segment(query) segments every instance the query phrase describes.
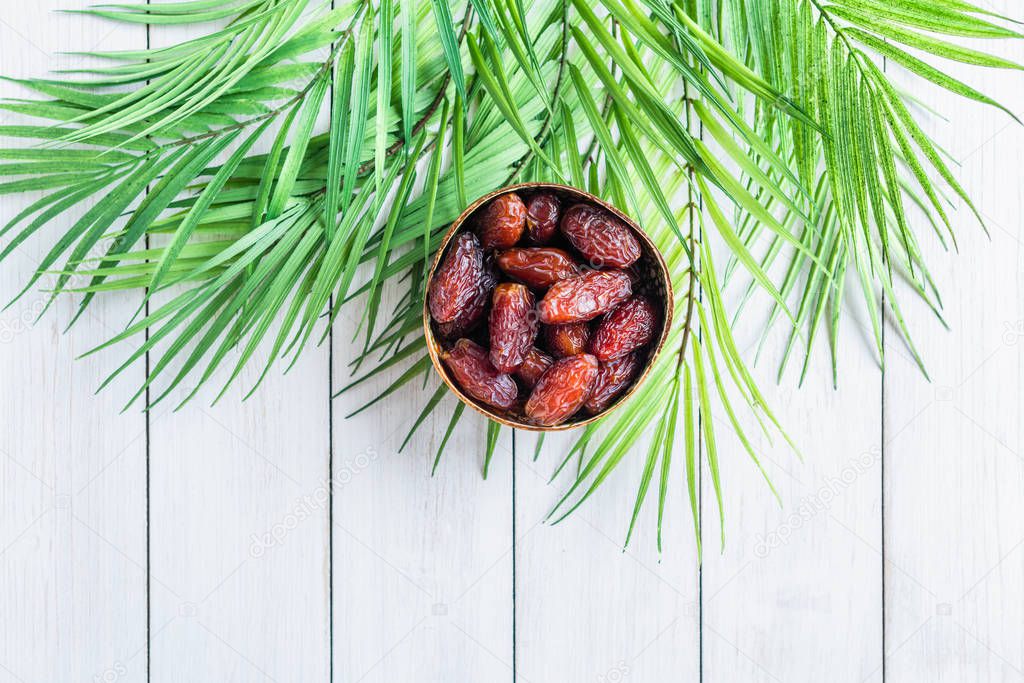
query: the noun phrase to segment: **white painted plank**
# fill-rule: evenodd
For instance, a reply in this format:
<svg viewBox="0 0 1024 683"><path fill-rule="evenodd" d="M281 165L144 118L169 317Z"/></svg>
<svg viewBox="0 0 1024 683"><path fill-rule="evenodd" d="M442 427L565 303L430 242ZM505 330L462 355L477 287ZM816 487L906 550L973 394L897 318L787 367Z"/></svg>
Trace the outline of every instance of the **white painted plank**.
<svg viewBox="0 0 1024 683"><path fill-rule="evenodd" d="M243 404L241 386L255 378L255 372L244 373L241 384L212 409L196 402L175 413L162 413L153 421L151 454L152 636L153 681L179 681L203 679L301 681L326 679L329 660L327 637L328 570L327 541L327 390L325 354L312 350L286 377L272 376L258 393Z"/></svg>
<svg viewBox="0 0 1024 683"><path fill-rule="evenodd" d="M926 385L889 329L886 392L886 671L891 681L1024 679L1020 628L1024 564L1020 446L1022 322L1019 167L1024 136L1000 114L940 97L953 123L931 126L964 164L966 183L991 221L992 243L980 238L962 206L956 214L962 253L954 259L931 247L929 259L946 295L952 333L939 332L929 314L911 305L906 313L935 381ZM153 680L321 680L327 677L328 584L326 351L313 351L284 379L274 378L246 405L234 391L214 410L196 402L180 413L153 415ZM141 415L116 416L130 382L92 398L92 390L120 356L73 362L73 357L110 333L133 311L138 299L101 298L71 336L58 335L71 310L66 302L34 328L27 324L39 300L31 295L0 318L0 400L13 426L0 435L3 521L0 525L0 681L82 680L115 673L120 681L145 679L145 440ZM839 392L827 387L823 353L798 393L790 379L768 395L808 459L802 466L782 448L768 450L768 467L786 505L781 511L737 444L725 439L721 458L727 506L727 549L719 556L713 496L705 486L704 657L706 680L881 680L879 380L861 330L846 329ZM447 415L431 419L403 455L394 452L427 395L409 391L350 421L340 417L384 385L380 384L335 402L334 665L338 680L494 680L508 675L512 659L512 533L510 439L502 441L489 481L478 479L483 425L468 412L435 479L428 472ZM532 436L516 436L516 656L522 680L657 680L698 675L698 597L685 497L676 496L667 553L658 564L648 524L625 556L619 552L637 477L622 477L561 527L536 526L560 491L545 484L554 456L532 463ZM81 17L43 14L57 3L0 8L0 72L37 75L53 62L43 52L99 44L107 48L137 46L138 35ZM0 292L13 295L41 253L27 246L0 270ZM979 81L1019 112L1024 106L1014 75L998 74ZM335 342L335 384L341 384L350 347ZM27 199L4 197L0 214L10 218ZM774 370L767 364L758 372L767 390Z"/></svg>
<svg viewBox="0 0 1024 683"><path fill-rule="evenodd" d="M988 222L992 239L985 238L962 201L950 213L961 246L959 255L944 253L931 238L924 240L927 260L944 297L948 333L939 326L931 314L904 294L906 316L933 380L923 381L892 326L887 331L888 369L885 384L886 673L888 681L1024 681L1024 498L1021 421L1024 414L1024 254L1021 218L1024 208L1019 171L1024 158L1024 131L1004 114L916 84L912 89L950 120L931 119L926 129L958 160L963 184ZM979 87L1019 114L1024 110L1020 72L993 72L942 63L942 69ZM1024 61L1024 47L1017 42L979 44L1018 62ZM1020 16L1020 4L1009 0L981 3L997 11Z"/></svg>
<svg viewBox="0 0 1024 683"><path fill-rule="evenodd" d="M832 389L827 347L818 346L804 387L798 390L793 372L776 386L774 357L766 357L754 372L770 405L807 460L802 464L780 438L773 447L752 428L747 432L782 500L781 507L733 434L722 410L713 417L719 440L721 477L725 504L725 550L718 552L720 525L709 471L703 473L702 507L704 518L703 616L704 672L705 681L863 681L881 665L882 631L881 597L880 418L881 376L865 337L850 315L840 340L839 389ZM742 326L747 340L757 335L753 317Z"/></svg>
<svg viewBox="0 0 1024 683"><path fill-rule="evenodd" d="M701 508L703 517L702 626L704 681L862 681L880 668L882 657L881 519L881 377L866 313L857 288L850 284L839 339L838 388L833 388L827 333L819 331L803 387L797 388L806 346L797 340L781 383L776 378L789 332L783 317L771 332L757 367L753 364L772 299L760 291L747 305L735 329L736 342L773 412L804 456L804 463L780 436L766 438L738 393L727 387L739 421L780 497L778 502L737 436L716 396L711 416L702 415L702 429L715 428L724 506L725 548L721 548L722 525L704 449ZM740 267L723 294L728 306L736 305L750 278ZM785 260L780 258L772 271L779 282L784 275ZM715 268L722 275L729 256L723 248Z"/></svg>
<svg viewBox="0 0 1024 683"><path fill-rule="evenodd" d="M329 677L328 505L326 499L329 453L329 349L310 348L286 376L282 364L273 369L257 393L243 403L242 397L257 377L265 354L260 354L215 408L208 405L227 375L222 372L198 398L176 413L164 406L151 417L152 681L236 680L321 681ZM151 30L154 47L208 32L209 24Z"/></svg>
<svg viewBox="0 0 1024 683"><path fill-rule="evenodd" d="M671 490L666 506L663 554L659 557L656 545L656 487L651 491L627 551L622 549L646 452L643 446L633 449L595 495L567 519L554 527L541 522L571 483L575 463L570 464L558 482L549 486L548 479L575 439L574 433L548 434L539 461L532 461L537 438L533 433L516 432L516 497L517 519L516 580L516 637L518 670L522 681L541 683L568 681L647 681L698 680L700 668L697 556L681 458L673 464Z"/></svg>
<svg viewBox="0 0 1024 683"><path fill-rule="evenodd" d="M146 681L146 558L145 421L140 414L117 415L141 371L130 371L124 380L95 397L92 393L119 362L109 355L78 361L74 358L109 337L138 306L139 296L99 298L70 334L61 334L75 309L71 299L61 299L38 324L32 324L47 302L40 285L0 316L0 399L5 429L0 430L0 652L0 681ZM0 9L0 74L18 77L44 77L51 68L83 66L82 58L55 56L58 50L134 49L144 45L144 30L78 16L55 14L69 2L44 0L32 3L4 3ZM0 297L5 305L22 287L55 240L78 214L53 221L38 237L20 246L0 267ZM5 223L38 196L5 196L0 199L0 222ZM0 97L27 97L28 91L3 81ZM2 125L29 121L7 112L0 114ZM19 143L4 139L3 147Z"/></svg>
<svg viewBox="0 0 1024 683"><path fill-rule="evenodd" d="M484 419L468 408L449 442L435 477L429 473L455 403L454 395L446 397L401 454L397 452L417 415L439 382L432 369L427 391L419 378L372 408L349 419L344 417L380 393L399 372L371 381L335 400L333 553L334 597L334 680L339 682L388 683L395 681L495 681L511 679L513 662L511 433L507 429L501 437L486 481L481 478L486 428ZM360 345L349 343L362 309L357 302L342 310L334 334L335 387L349 382L349 363Z"/></svg>

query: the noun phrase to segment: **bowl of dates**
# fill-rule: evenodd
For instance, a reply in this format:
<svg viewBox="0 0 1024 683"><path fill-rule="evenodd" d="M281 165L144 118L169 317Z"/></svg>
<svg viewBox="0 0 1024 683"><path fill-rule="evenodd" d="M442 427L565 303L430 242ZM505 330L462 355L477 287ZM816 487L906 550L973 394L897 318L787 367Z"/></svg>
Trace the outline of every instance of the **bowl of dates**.
<svg viewBox="0 0 1024 683"><path fill-rule="evenodd" d="M671 280L663 258L650 238L625 214L591 194L566 185L529 183L502 188L475 201L456 219L445 236L429 274L423 314L426 339L432 363L444 382L463 402L501 424L536 431L564 430L593 422L623 403L647 377L668 333L673 307Z"/></svg>

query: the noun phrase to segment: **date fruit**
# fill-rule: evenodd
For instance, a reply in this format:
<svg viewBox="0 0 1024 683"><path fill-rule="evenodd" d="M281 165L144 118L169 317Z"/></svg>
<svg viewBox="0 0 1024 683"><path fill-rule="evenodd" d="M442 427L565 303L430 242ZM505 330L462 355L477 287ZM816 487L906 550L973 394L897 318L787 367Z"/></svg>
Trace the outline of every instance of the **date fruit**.
<svg viewBox="0 0 1024 683"><path fill-rule="evenodd" d="M509 409L515 404L518 394L518 388L510 375L498 372L490 362L487 351L477 344L467 339L460 339L450 351L442 352L441 359L449 369L461 388L474 399L491 406L505 410Z"/></svg>
<svg viewBox="0 0 1024 683"><path fill-rule="evenodd" d="M584 322L545 326L543 327L545 347L557 358L562 358L579 354L586 352L590 336L590 329L588 324Z"/></svg>
<svg viewBox="0 0 1024 683"><path fill-rule="evenodd" d="M552 358L535 347L532 347L521 365L516 369L515 374L527 388L532 389L546 370L556 361Z"/></svg>
<svg viewBox="0 0 1024 683"><path fill-rule="evenodd" d="M643 236L609 207L565 199L573 192L524 187L518 192L507 192L480 206L448 244L427 287L426 300L432 354L461 397L510 421L549 428L604 413L619 401L644 372L663 321L662 299L646 280L651 270Z"/></svg>
<svg viewBox="0 0 1024 683"><path fill-rule="evenodd" d="M583 254L593 267L604 267L625 268L637 261L641 255L641 249L639 241L632 233L629 227L616 217L602 208L585 204L576 204L566 211L561 222L561 230L576 250Z"/></svg>
<svg viewBox="0 0 1024 683"><path fill-rule="evenodd" d="M508 193L497 197L483 208L477 224L478 232L483 249L505 249L513 247L521 238L525 229L527 209L520 197L514 193Z"/></svg>
<svg viewBox="0 0 1024 683"><path fill-rule="evenodd" d="M446 323L454 320L469 307L475 296L479 294L484 271L483 262L483 252L476 236L469 232L458 235L436 272L429 289L429 306L432 317L439 323Z"/></svg>
<svg viewBox="0 0 1024 683"><path fill-rule="evenodd" d="M495 287L498 283L497 275L485 265L485 268L475 295L461 312L452 321L437 324L437 328L440 335L448 339L458 339L474 329L483 321Z"/></svg>
<svg viewBox="0 0 1024 683"><path fill-rule="evenodd" d="M491 315L489 323L490 349L489 355L491 362L498 371L504 373L512 372L521 365L537 337L537 327L533 295L524 285L513 283L502 283L496 287L493 294Z"/></svg>
<svg viewBox="0 0 1024 683"><path fill-rule="evenodd" d="M561 423L576 413L589 397L598 375L599 363L593 355L581 354L556 361L541 377L528 398L524 410L527 417L538 425L551 426Z"/></svg>
<svg viewBox="0 0 1024 683"><path fill-rule="evenodd" d="M600 362L600 366L593 390L585 403L585 408L590 414L595 415L605 411L632 382L639 373L641 367L639 355L635 353L630 353L611 360Z"/></svg>
<svg viewBox="0 0 1024 683"><path fill-rule="evenodd" d="M539 321L545 324L560 324L589 321L611 310L630 297L633 292L629 276L621 271L591 271L582 275L561 281L552 286L538 305Z"/></svg>
<svg viewBox="0 0 1024 683"><path fill-rule="evenodd" d="M560 212L559 202L554 194L546 192L540 192L529 198L527 202L526 220L528 235L532 243L541 245L550 243L557 232Z"/></svg>
<svg viewBox="0 0 1024 683"><path fill-rule="evenodd" d="M581 274L579 266L567 252L554 248L516 248L501 252L497 256L497 265L504 273L534 289L545 289L561 280Z"/></svg>
<svg viewBox="0 0 1024 683"><path fill-rule="evenodd" d="M605 361L620 357L651 342L656 335L658 323L658 314L653 304L645 297L634 297L608 313L598 324L590 344L589 351L601 361Z"/></svg>

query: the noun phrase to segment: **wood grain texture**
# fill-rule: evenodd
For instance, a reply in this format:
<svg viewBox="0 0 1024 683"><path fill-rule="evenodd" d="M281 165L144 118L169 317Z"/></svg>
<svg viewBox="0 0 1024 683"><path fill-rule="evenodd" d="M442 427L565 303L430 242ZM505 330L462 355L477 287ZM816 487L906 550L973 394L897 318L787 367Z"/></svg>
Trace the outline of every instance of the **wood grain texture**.
<svg viewBox="0 0 1024 683"><path fill-rule="evenodd" d="M1024 591L1024 442L1021 427L1024 410L1024 253L1021 215L1024 209L1019 171L1024 158L1024 131L1005 114L919 84L913 90L950 120L930 119L926 130L952 154L965 187L986 219L992 238L986 239L967 206L958 201L949 213L960 244L960 254L944 252L934 239L924 241L925 255L941 290L951 331L942 330L931 313L905 295L906 318L933 380L924 382L891 324L886 334L888 363L885 385L886 674L889 681L1024 681L1024 604L1020 598ZM1024 109L1020 72L986 71L941 63L946 72L969 81L1019 115ZM986 46L1019 63L1024 61L1024 46L1008 42ZM1019 14L1021 5L1009 0L986 2L995 11Z"/></svg>
<svg viewBox="0 0 1024 683"><path fill-rule="evenodd" d="M327 486L329 462L329 349L309 348L286 376L283 363L272 368L258 393L243 401L244 396L258 376L267 353L264 346L219 403L210 405L232 368L238 352L229 353L225 365L192 402L176 412L171 410L187 388L171 397L151 415L150 440L151 466L151 639L152 681L326 681L330 664L328 518ZM208 26L152 27L150 44L157 48L210 31ZM270 140L262 140L262 152L269 148Z"/></svg>
<svg viewBox="0 0 1024 683"><path fill-rule="evenodd" d="M702 495L704 558L702 577L704 681L863 681L882 663L880 398L882 377L865 337L856 326L853 315L847 321L837 389L832 388L827 345L816 347L805 386L796 389L798 364L776 385L776 357L766 356L754 371L770 405L805 457L803 464L781 438L773 445L751 428L752 441L782 501L778 502L732 432L722 410L712 416L720 444L720 465L725 505L725 549L719 550L720 523L709 471L704 470ZM759 331L751 319L741 332L755 340Z"/></svg>
<svg viewBox="0 0 1024 683"><path fill-rule="evenodd" d="M77 362L73 359L112 334L139 304L139 296L97 301L70 334L61 334L77 307L70 299L60 299L39 323L34 323L48 301L46 277L0 317L0 404L4 408L0 433L0 651L0 682L89 680L113 674L123 681L146 681L146 555L145 422L141 414L118 415L121 406L142 376L140 367L97 396L92 395L106 375L117 367L119 359L108 354ZM82 49L133 49L145 45L144 29L123 27L113 32L107 22L55 13L59 0L0 5L0 72L12 77L38 76L59 65L67 68L84 64L81 58L54 56L72 46ZM5 305L24 285L54 241L70 226L76 216L64 216L13 252L0 269L0 297ZM5 196L0 204L0 223L5 223L38 196ZM7 81L0 83L1 97L26 97L27 91ZM23 122L17 115L3 113L0 124Z"/></svg>
<svg viewBox="0 0 1024 683"><path fill-rule="evenodd" d="M143 376L140 366L95 398L92 391L125 354L123 347L80 362L72 359L121 327L138 305L139 297L101 297L70 334L60 334L74 307L64 299L33 326L45 298L34 291L0 317L0 400L7 429L0 430L0 683L47 681L326 681L491 681L538 683L644 681L1024 681L1024 462L1020 429L1024 406L1024 296L1019 167L1024 160L1024 132L1004 115L904 79L951 121L931 120L927 129L950 150L993 235L987 242L963 205L952 213L961 246L955 256L924 239L931 269L943 289L949 333L907 296L904 312L933 379L924 381L892 326L886 332L887 373L879 374L856 303L841 336L840 389L831 389L824 345L799 391L792 371L776 388L771 356L756 370L770 400L807 460L802 465L788 449L756 439L784 505L780 508L721 417L717 416L726 507L726 549L719 553L717 512L706 472L702 494L704 566L698 574L683 486L673 485L664 555L655 550L652 498L628 552L621 551L643 453L634 453L592 502L558 527L540 523L563 489L546 481L572 435L550 436L542 460L532 462L534 435L502 433L488 481L478 475L485 445L483 422L467 411L435 476L429 471L455 399L448 397L401 454L398 447L429 394L412 385L365 413L343 419L385 387L391 375L329 402L328 395L347 381L360 302L345 309L330 346L310 350L286 377L274 370L258 394L242 402L255 368L212 409L209 391L177 414L162 406L150 416L150 440L142 414L117 412ZM0 6L0 74L38 76L57 64L57 50L140 48L145 30L51 11L81 0ZM70 224L65 217L0 267L0 293L5 303L24 283L48 240ZM1020 74L953 67L948 69L1024 113ZM0 197L0 220L9 219L33 197ZM760 322L749 318L737 333L746 345L755 340ZM1024 48L1007 43L994 49L1024 62ZM184 33L154 30L153 45L166 44ZM996 10L1019 12L1011 0L990 0ZM0 82L0 96L23 95L15 85Z"/></svg>
<svg viewBox="0 0 1024 683"><path fill-rule="evenodd" d="M512 492L511 433L504 429L486 481L480 475L485 449L485 419L467 410L446 447L435 477L430 469L457 400L448 395L400 454L398 449L439 380L431 367L426 391L418 378L380 404L351 418L344 418L380 393L406 366L398 370L343 394L334 402L333 627L335 681L377 683L412 680L436 681L511 680L513 663L512 582ZM363 308L360 300L343 309L334 335L335 387L349 382L349 362L363 344L349 342Z"/></svg>
<svg viewBox="0 0 1024 683"><path fill-rule="evenodd" d="M544 524L544 519L572 482L576 464L571 462L555 485L547 481L576 438L573 433L547 435L540 460L533 462L536 434L516 432L516 639L519 680L533 683L697 680L700 674L699 639L699 601L696 550L681 458L673 464L671 493L666 504L666 524L663 554L659 557L656 546L656 485L650 494L629 547L622 550L646 454L642 446L629 453L603 488L570 517L556 526Z"/></svg>

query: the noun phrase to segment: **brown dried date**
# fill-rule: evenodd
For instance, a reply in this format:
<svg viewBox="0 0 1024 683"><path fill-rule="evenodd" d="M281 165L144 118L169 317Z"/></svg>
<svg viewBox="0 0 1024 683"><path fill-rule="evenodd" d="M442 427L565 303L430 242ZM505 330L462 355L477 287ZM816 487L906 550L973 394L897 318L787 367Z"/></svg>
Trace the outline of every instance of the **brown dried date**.
<svg viewBox="0 0 1024 683"><path fill-rule="evenodd" d="M476 236L470 233L462 233L456 237L452 246L437 270L429 291L429 306L432 317L439 323L446 323L454 320L469 307L474 298L479 293L483 271L483 252Z"/></svg>
<svg viewBox="0 0 1024 683"><path fill-rule="evenodd" d="M602 208L585 204L576 204L566 211L561 222L561 231L575 248L580 252L596 267L607 267L624 268L636 262L641 257L641 249L639 241L632 233L629 227L616 217Z"/></svg>
<svg viewBox="0 0 1024 683"><path fill-rule="evenodd" d="M468 395L481 402L494 407L507 410L515 404L519 390L510 375L498 372L491 363L485 350L469 339L460 339L451 350L441 353L441 359L449 369L459 385Z"/></svg>
<svg viewBox="0 0 1024 683"><path fill-rule="evenodd" d="M544 326L543 330L545 344L548 350L557 358L562 358L579 354L586 352L590 336L590 328L586 322L558 325Z"/></svg>
<svg viewBox="0 0 1024 683"><path fill-rule="evenodd" d="M475 295L461 312L451 321L437 324L438 333L446 339L457 339L477 327L479 323L483 320L494 289L498 283L497 275L485 265L485 268Z"/></svg>
<svg viewBox="0 0 1024 683"><path fill-rule="evenodd" d="M512 283L502 283L496 287L493 294L491 314L489 324L490 346L490 361L499 372L507 373L514 371L523 361L536 339L537 328L533 294L523 285Z"/></svg>
<svg viewBox="0 0 1024 683"><path fill-rule="evenodd" d="M527 417L539 425L552 426L561 423L578 411L590 395L598 373L599 363L593 355L581 354L556 361L541 377L526 403L524 410Z"/></svg>
<svg viewBox="0 0 1024 683"><path fill-rule="evenodd" d="M535 347L532 347L528 352L522 364L516 369L515 374L523 383L526 387L532 389L546 370L556 361L552 358Z"/></svg>
<svg viewBox="0 0 1024 683"><path fill-rule="evenodd" d="M591 414L595 415L605 411L614 401L633 381L640 369L640 359L637 353L630 353L620 357L606 361L601 361L600 366L593 389L585 404L586 410Z"/></svg>
<svg viewBox="0 0 1024 683"><path fill-rule="evenodd" d="M621 271L591 271L582 275L560 281L550 288L538 306L539 321L545 324L561 324L588 321L614 308L631 296L632 290L629 276Z"/></svg>
<svg viewBox="0 0 1024 683"><path fill-rule="evenodd" d="M530 197L527 202L526 221L528 234L531 241L536 244L549 244L557 232L560 210L559 202L553 193L541 192Z"/></svg>
<svg viewBox="0 0 1024 683"><path fill-rule="evenodd" d="M567 252L554 248L516 248L498 253L497 260L498 267L509 276L518 280L535 289L545 289L559 281L580 274L579 266Z"/></svg>
<svg viewBox="0 0 1024 683"><path fill-rule="evenodd" d="M652 264L639 259L647 253L642 236L612 208L595 203L567 201L562 192L534 188L501 194L481 205L451 239L427 288L428 334L442 343L439 355L442 372L464 399L492 409L507 419L547 428L603 413L619 401L643 373L651 356L650 350L663 323L662 298L647 280Z"/></svg>
<svg viewBox="0 0 1024 683"><path fill-rule="evenodd" d="M525 229L527 209L520 197L515 193L508 193L499 196L492 200L482 211L477 224L478 232L483 249L506 249L515 245L522 236Z"/></svg>
<svg viewBox="0 0 1024 683"><path fill-rule="evenodd" d="M605 361L622 356L651 342L655 336L658 323L658 314L652 303L644 297L634 297L610 312L598 324L590 344L589 351L601 361Z"/></svg>

